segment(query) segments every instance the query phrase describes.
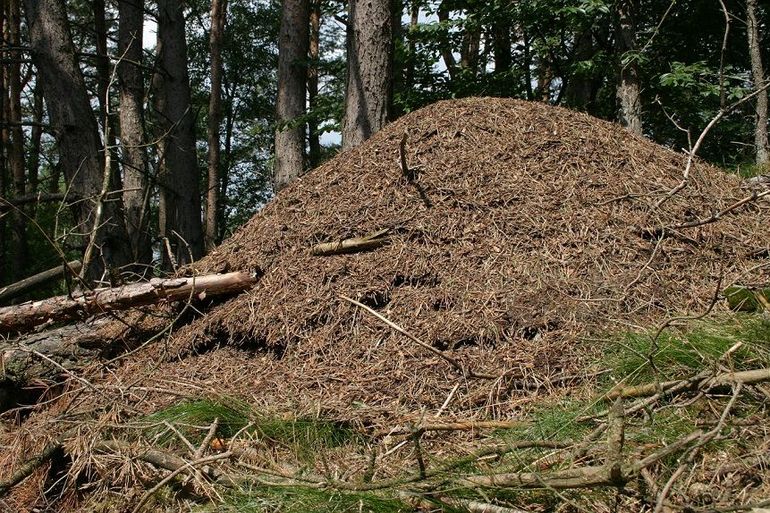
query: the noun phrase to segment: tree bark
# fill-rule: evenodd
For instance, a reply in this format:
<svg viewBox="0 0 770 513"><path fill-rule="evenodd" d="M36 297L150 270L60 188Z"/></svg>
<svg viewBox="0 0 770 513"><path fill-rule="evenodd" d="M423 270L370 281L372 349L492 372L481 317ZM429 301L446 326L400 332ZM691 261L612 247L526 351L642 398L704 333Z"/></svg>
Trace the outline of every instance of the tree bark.
<svg viewBox="0 0 770 513"><path fill-rule="evenodd" d="M355 147L370 137L384 126L389 117L392 92L393 46L393 17L389 0L350 0L347 36L347 71L345 109L342 132L343 150Z"/></svg>
<svg viewBox="0 0 770 513"><path fill-rule="evenodd" d="M616 95L619 104L618 121L632 133L642 135L642 119L640 95L640 87L636 60L627 58L629 52L633 52L636 48L635 42L636 34L635 16L638 7L637 0L620 0L617 7L616 49L619 61L620 72Z"/></svg>
<svg viewBox="0 0 770 513"><path fill-rule="evenodd" d="M8 161L13 182L13 190L16 197L23 196L26 191L26 173L24 159L24 141L21 123L21 93L22 88L19 61L14 61L7 64L8 90L8 120L12 125L9 131ZM13 262L14 277L18 278L28 264L29 254L26 233L26 219L23 211L14 211L13 220ZM6 7L6 16L8 43L11 47L18 47L20 43L20 7L19 0L8 0Z"/></svg>
<svg viewBox="0 0 770 513"><path fill-rule="evenodd" d="M43 90L39 82L34 85L33 112L33 120L34 124L31 129L29 157L27 160L28 185L27 189L30 194L37 194L39 183L39 172L40 162L41 144L43 129L41 125L43 120L44 110Z"/></svg>
<svg viewBox="0 0 770 513"><path fill-rule="evenodd" d="M165 139L163 146L163 158L160 175L159 228L160 235L168 239L174 251L174 257L178 265L184 265L201 257L203 253L203 235L201 217L201 205L198 161L197 163L194 113L191 109L191 94L187 63L187 49L185 35L185 22L181 0L158 0L159 18L158 28L160 68L160 90Z"/></svg>
<svg viewBox="0 0 770 513"><path fill-rule="evenodd" d="M98 314L164 302L180 301L218 295L233 294L248 289L256 283L257 279L254 275L244 272L234 272L220 275L207 275L184 278L159 279L113 288L103 288L73 296L60 296L38 301L33 301L13 306L0 308L0 335L27 330L32 327L52 321L56 322L78 320Z"/></svg>
<svg viewBox="0 0 770 513"><path fill-rule="evenodd" d="M312 113L308 120L309 156L309 164L310 168L316 168L320 163L320 155L321 151L318 118L314 110L317 105L316 99L318 94L319 80L320 38L321 16L321 0L311 0L310 19L309 60L307 84L309 109Z"/></svg>
<svg viewBox="0 0 770 513"><path fill-rule="evenodd" d="M759 25L756 14L757 8L757 0L747 0L746 6L747 12L747 26L748 42L752 73L755 90L763 88L766 84L761 56ZM757 95L755 105L755 128L754 132L755 146L755 160L757 165L766 166L770 160L770 148L768 144L768 93L766 89Z"/></svg>
<svg viewBox="0 0 770 513"><path fill-rule="evenodd" d="M276 192L301 175L304 169L304 124L296 120L305 113L305 102L307 71L306 61L309 48L309 0L283 0L279 44L278 73L278 90L276 106L276 120L274 185Z"/></svg>
<svg viewBox="0 0 770 513"><path fill-rule="evenodd" d="M150 263L152 255L147 229L149 220L148 203L149 196L148 185L148 173L144 129L144 88L142 71L143 21L144 0L120 0L118 4L119 29L118 42L118 55L120 59L117 65L120 110L119 114L120 142L122 157L123 181L123 199L125 206L126 226L131 244L133 261L139 263Z"/></svg>
<svg viewBox="0 0 770 513"><path fill-rule="evenodd" d="M222 74L223 70L221 49L227 9L227 0L212 0L211 4L210 53L211 85L208 118L208 182L206 208L205 246L207 252L212 250L218 242L220 161L220 129L222 114L221 100L222 90Z"/></svg>
<svg viewBox="0 0 770 513"><path fill-rule="evenodd" d="M24 0L31 45L31 55L43 88L53 133L58 144L59 166L71 191L84 200L73 204L75 224L73 232L91 235L96 253L89 263L85 273L89 279L99 279L104 273L106 267L120 267L130 261L130 252L122 210L122 201L101 201L104 176L104 162L100 155L102 149L96 121L92 110L82 74L77 64L65 7L64 0ZM101 208L101 222L95 227L96 211Z"/></svg>

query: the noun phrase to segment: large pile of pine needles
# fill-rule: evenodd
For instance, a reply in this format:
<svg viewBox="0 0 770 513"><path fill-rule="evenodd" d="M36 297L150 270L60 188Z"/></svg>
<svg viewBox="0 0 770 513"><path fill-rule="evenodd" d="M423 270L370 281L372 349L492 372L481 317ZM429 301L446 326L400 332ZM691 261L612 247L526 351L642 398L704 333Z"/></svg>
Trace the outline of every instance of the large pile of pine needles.
<svg viewBox="0 0 770 513"><path fill-rule="evenodd" d="M68 448L73 457L93 450L93 440L115 425L151 413L187 397L233 397L262 412L329 418L379 430L439 414L444 420L514 420L536 396L560 393L590 376L582 364L603 349L591 340L612 333L650 328L670 317L726 308L713 302L728 284L769 282L770 206L766 198L734 205L752 194L738 178L696 159L683 179L689 158L628 133L616 125L560 108L508 99L474 98L440 102L400 118L361 146L342 154L294 182L220 247L186 272L254 271L261 278L253 290L223 302L111 365L72 382L80 391L66 394L22 423L24 446L34 447L72 430L75 423L88 421ZM362 251L318 255L320 244L367 237L377 241ZM71 423L51 422L63 416Z"/></svg>

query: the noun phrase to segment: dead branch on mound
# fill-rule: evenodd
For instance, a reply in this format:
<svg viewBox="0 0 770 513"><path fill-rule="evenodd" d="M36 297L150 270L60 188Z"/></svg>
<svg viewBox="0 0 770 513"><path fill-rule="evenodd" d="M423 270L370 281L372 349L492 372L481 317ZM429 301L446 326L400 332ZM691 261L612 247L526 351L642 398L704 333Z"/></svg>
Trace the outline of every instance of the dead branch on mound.
<svg viewBox="0 0 770 513"><path fill-rule="evenodd" d="M133 284L120 287L95 289L75 296L60 296L38 301L33 301L14 306L0 308L0 334L6 334L18 331L23 331L35 326L49 322L70 321L84 318L97 314L163 302L172 302L197 297L201 299L207 296L233 294L248 289L256 283L257 279L254 274L243 272L233 272L228 274L166 279L154 279L147 282Z"/></svg>
<svg viewBox="0 0 770 513"><path fill-rule="evenodd" d="M683 174L682 179L679 184L672 189L662 198L655 204L655 208L659 208L664 203L675 195L685 187L689 181L689 176L696 156L706 137L713 127L727 114L731 112L744 103L770 88L770 81L768 83L729 105L722 107L701 132L694 145L687 152L687 160Z"/></svg>
<svg viewBox="0 0 770 513"><path fill-rule="evenodd" d="M390 327L424 348L443 359L460 372L462 376L471 378L488 379L494 380L501 376L482 373L478 373L469 368L467 368L459 361L445 354L436 348L426 343L399 326L369 307L355 300L345 296L340 296L341 298L366 311L374 316Z"/></svg>
<svg viewBox="0 0 770 513"><path fill-rule="evenodd" d="M79 260L75 260L39 273L4 287L0 288L0 303L11 299L35 287L69 273L70 275L77 276L83 266Z"/></svg>
<svg viewBox="0 0 770 513"><path fill-rule="evenodd" d="M722 210L715 213L708 217L682 223L656 228L639 228L639 233L656 238L664 238L670 236L677 230L693 228L710 224L717 222L727 215L736 211L747 204L754 203L763 197L770 196L770 189L761 192L755 191L752 194L738 200Z"/></svg>
<svg viewBox="0 0 770 513"><path fill-rule="evenodd" d="M0 483L0 497L5 495L15 486L31 475L36 470L52 458L56 452L61 448L61 443L54 442L49 444L36 456L26 461L8 478Z"/></svg>
<svg viewBox="0 0 770 513"><path fill-rule="evenodd" d="M314 246L309 250L312 256L328 256L368 251L379 248L389 242L389 229L384 229L367 235L363 237L343 239L335 242L321 243Z"/></svg>

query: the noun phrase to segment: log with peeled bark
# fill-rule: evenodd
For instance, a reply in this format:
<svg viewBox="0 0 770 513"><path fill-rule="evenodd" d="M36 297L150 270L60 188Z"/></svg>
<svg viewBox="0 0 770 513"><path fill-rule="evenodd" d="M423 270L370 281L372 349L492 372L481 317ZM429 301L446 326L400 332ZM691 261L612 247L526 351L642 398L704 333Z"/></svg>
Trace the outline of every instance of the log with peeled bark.
<svg viewBox="0 0 770 513"><path fill-rule="evenodd" d="M9 307L0 308L0 335L21 332L45 323L79 320L98 314L164 302L181 301L217 295L234 294L250 288L256 283L257 278L254 274L245 272L233 272L225 274L215 274L181 278L159 279L112 288L102 288L72 296L60 296L38 301L33 301Z"/></svg>

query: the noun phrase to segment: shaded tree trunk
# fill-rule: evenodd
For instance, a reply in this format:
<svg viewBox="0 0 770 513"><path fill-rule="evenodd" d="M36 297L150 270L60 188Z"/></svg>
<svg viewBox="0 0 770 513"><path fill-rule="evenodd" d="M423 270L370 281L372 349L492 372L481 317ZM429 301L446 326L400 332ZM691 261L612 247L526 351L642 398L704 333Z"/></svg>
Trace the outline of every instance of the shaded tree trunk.
<svg viewBox="0 0 770 513"><path fill-rule="evenodd" d="M44 104L42 87L39 82L35 83L33 97L33 107L32 114L34 124L31 129L29 157L27 160L28 192L33 194L38 191L39 183L39 170L40 164L41 142L43 130L42 125L44 113Z"/></svg>
<svg viewBox="0 0 770 513"><path fill-rule="evenodd" d="M274 186L276 192L301 175L304 169L304 151L305 145L304 124L297 121L305 112L305 106L307 71L306 61L309 49L309 0L283 0L279 42L278 73L278 91L276 105L276 120Z"/></svg>
<svg viewBox="0 0 770 513"><path fill-rule="evenodd" d="M502 74L510 71L512 64L512 37L511 39L512 26L511 21L502 17L494 22L492 29L493 31L493 46L494 72L497 74Z"/></svg>
<svg viewBox="0 0 770 513"><path fill-rule="evenodd" d="M347 36L347 71L345 109L342 131L343 150L359 145L384 126L389 118L392 90L393 48L393 17L389 0L350 0Z"/></svg>
<svg viewBox="0 0 770 513"><path fill-rule="evenodd" d="M591 73L584 70L579 69L572 73L566 86L566 101L569 106L579 110L591 111L593 106L596 94L596 89L594 86L594 79ZM595 54L595 50L592 32L590 27L577 34L574 47L571 58L573 63L587 61L593 58Z"/></svg>
<svg viewBox="0 0 770 513"><path fill-rule="evenodd" d="M318 124L318 118L314 110L317 104L319 73L318 67L320 55L321 0L311 0L310 19L309 62L307 84L309 108L312 114L308 120L309 156L309 164L310 168L316 168L320 163L320 156L321 152L320 141L320 136Z"/></svg>
<svg viewBox="0 0 770 513"><path fill-rule="evenodd" d="M455 60L451 43L451 40L448 35L441 37L440 46L440 52L451 81L456 78L457 64ZM437 11L437 15L440 22L445 25L448 25L450 21L449 12L449 8L447 5L446 0L443 0L439 5Z"/></svg>
<svg viewBox="0 0 770 513"><path fill-rule="evenodd" d="M16 197L23 196L26 191L26 173L24 159L24 139L21 124L21 97L22 87L19 60L12 60L7 65L8 91L7 119L12 125L9 131L8 161L13 183L13 190ZM13 263L14 277L19 279L23 274L23 270L28 266L29 252L26 234L26 220L23 211L14 211L13 220ZM6 17L8 41L9 46L17 48L20 44L20 7L19 0L8 0L6 4Z"/></svg>
<svg viewBox="0 0 770 513"><path fill-rule="evenodd" d="M84 272L89 279L97 279L102 276L106 267L120 267L130 261L130 251L122 211L122 201L103 201L104 162L100 154L102 149L98 129L81 72L77 64L65 8L64 0L24 0L30 38L32 60L38 70L38 77L43 87L53 134L58 144L59 158L58 165L72 193L84 199L73 204L75 223L74 233L91 234L95 252ZM101 221L96 223L97 211Z"/></svg>
<svg viewBox="0 0 770 513"><path fill-rule="evenodd" d="M209 42L210 46L211 89L209 102L208 125L208 182L206 208L205 246L206 251L211 251L218 243L220 162L220 127L222 115L221 99L222 91L222 55L221 50L227 7L227 0L211 0L211 26Z"/></svg>
<svg viewBox="0 0 770 513"><path fill-rule="evenodd" d="M177 0L159 0L158 49L161 70L156 76L160 82L158 91L164 127L165 140L162 147L162 161L160 171L159 231L161 236L169 239L177 264L183 265L201 257L203 253L203 242L199 172L196 152L194 115L191 109L191 94L187 63L187 50L185 36L185 21L181 2Z"/></svg>
<svg viewBox="0 0 770 513"><path fill-rule="evenodd" d="M152 256L147 230L149 220L148 209L149 189L147 176L148 172L144 131L144 87L142 71L143 16L144 0L120 0L118 6L119 25L118 44L118 56L121 57L117 65L119 92L119 112L120 142L122 154L123 184L123 198L125 206L126 225L132 249L133 261L139 263L150 263Z"/></svg>
<svg viewBox="0 0 770 513"><path fill-rule="evenodd" d="M636 60L627 58L628 54L636 49L635 41L636 35L635 19L637 6L637 0L620 0L617 7L616 49L619 61L620 72L616 95L619 104L618 121L631 132L640 135L642 134L642 120L640 94L640 87Z"/></svg>
<svg viewBox="0 0 770 513"><path fill-rule="evenodd" d="M757 0L747 0L747 26L748 42L752 73L755 90L762 88L766 85L761 57L759 24L757 18ZM755 160L757 165L766 166L770 160L770 149L768 145L768 94L766 89L757 95L755 103L755 127L754 131L755 147Z"/></svg>

